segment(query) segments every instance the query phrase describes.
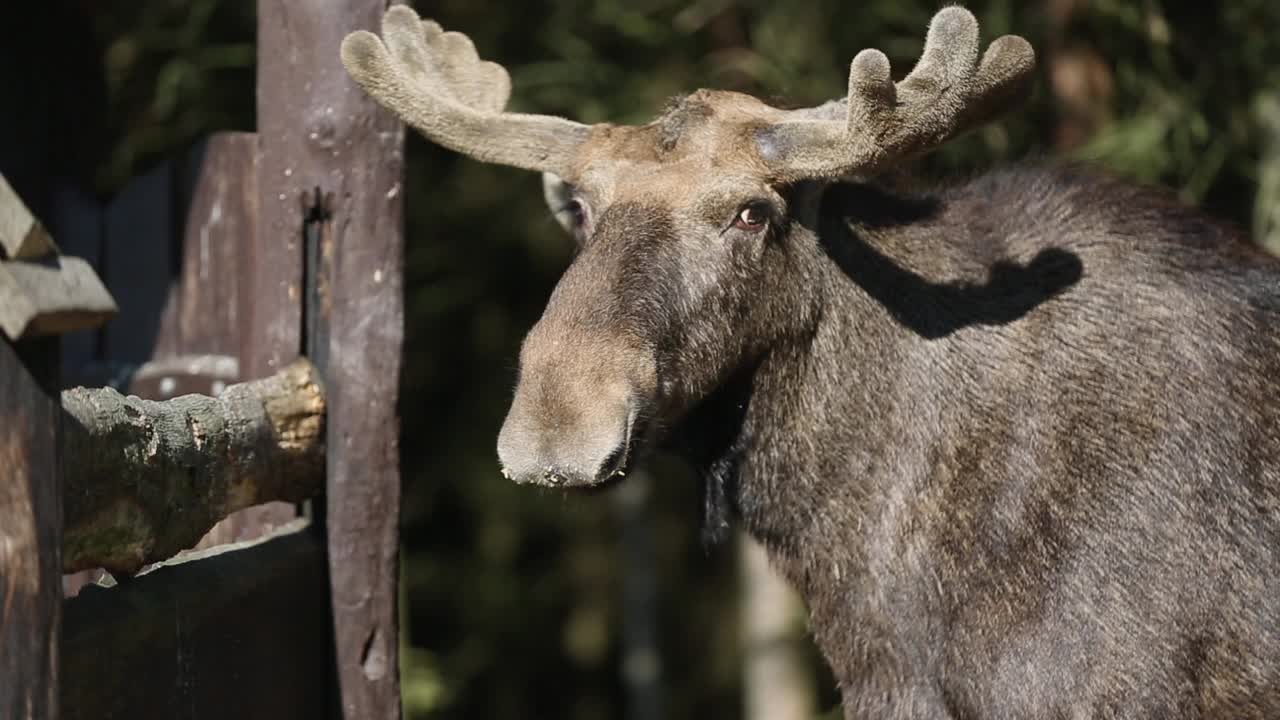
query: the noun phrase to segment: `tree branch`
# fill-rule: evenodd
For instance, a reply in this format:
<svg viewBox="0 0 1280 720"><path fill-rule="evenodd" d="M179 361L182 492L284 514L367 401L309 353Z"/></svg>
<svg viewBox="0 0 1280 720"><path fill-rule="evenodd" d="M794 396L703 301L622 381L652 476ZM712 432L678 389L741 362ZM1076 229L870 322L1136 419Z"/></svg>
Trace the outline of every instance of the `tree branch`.
<svg viewBox="0 0 1280 720"><path fill-rule="evenodd" d="M190 395L161 402L123 396L112 388L67 390L62 393L63 415L64 510L63 573L101 566L115 573L132 574L148 563L164 559L194 545L218 520L239 509L274 500L297 502L320 494L324 484L324 425L325 399L318 374L310 363L301 359L269 378L230 386L218 397Z"/></svg>

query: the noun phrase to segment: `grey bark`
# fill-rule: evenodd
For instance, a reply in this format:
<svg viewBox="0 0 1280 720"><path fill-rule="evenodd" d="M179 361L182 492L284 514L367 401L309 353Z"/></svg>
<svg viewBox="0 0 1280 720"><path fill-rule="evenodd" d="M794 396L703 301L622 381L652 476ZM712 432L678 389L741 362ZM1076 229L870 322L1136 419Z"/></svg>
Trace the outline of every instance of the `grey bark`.
<svg viewBox="0 0 1280 720"><path fill-rule="evenodd" d="M320 494L324 484L324 437L325 399L318 374L308 361L299 360L269 378L230 386L217 398L191 394L162 402L123 396L112 388L67 390L62 394L63 458L65 464L63 572L99 567L128 574L194 545L217 521L237 510L269 501L297 502Z"/></svg>

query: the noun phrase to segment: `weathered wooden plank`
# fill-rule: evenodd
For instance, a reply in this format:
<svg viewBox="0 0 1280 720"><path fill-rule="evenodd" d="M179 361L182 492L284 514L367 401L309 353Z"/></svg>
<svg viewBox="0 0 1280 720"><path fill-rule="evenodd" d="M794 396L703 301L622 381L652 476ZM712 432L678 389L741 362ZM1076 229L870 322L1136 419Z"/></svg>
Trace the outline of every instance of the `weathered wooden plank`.
<svg viewBox="0 0 1280 720"><path fill-rule="evenodd" d="M58 343L55 338L23 342L19 347L0 337L0 555L0 717L21 720L57 718L58 660L61 596L61 478L58 451Z"/></svg>
<svg viewBox="0 0 1280 720"><path fill-rule="evenodd" d="M98 327L116 312L115 304L90 264L82 259L59 256L59 250L43 227L4 178L0 175L0 330L11 340L40 335L53 334Z"/></svg>
<svg viewBox="0 0 1280 720"><path fill-rule="evenodd" d="M197 544L196 548L207 548L225 544L247 541L273 533L298 518L297 504L282 502L270 502L244 509L233 513L216 524Z"/></svg>
<svg viewBox="0 0 1280 720"><path fill-rule="evenodd" d="M308 111L306 97L323 95L324 88L313 85L309 66L318 50L306 44L312 40L292 25L295 19L303 21L318 12L319 5L297 5L278 0L264 0L258 7L257 121L259 142L257 238L243 247L241 305L244 318L240 359L246 377L265 376L297 356L302 350L302 310L303 262L301 197L309 182L316 183L314 176L303 164L305 127L313 120L302 113Z"/></svg>
<svg viewBox="0 0 1280 720"><path fill-rule="evenodd" d="M193 546L219 519L234 511L273 499L299 502L319 494L324 486L324 394L314 367L300 359L269 378L231 386L218 398L191 394L163 402L124 397L111 388L66 390L62 393L64 488L63 572L100 567L127 574Z"/></svg>
<svg viewBox="0 0 1280 720"><path fill-rule="evenodd" d="M110 387L123 393L135 395L145 399L163 400L181 395L194 393L216 396L240 378L238 357L223 355L197 355L193 356L174 356L143 363L111 363L94 361L80 365L63 377L64 388L79 387Z"/></svg>
<svg viewBox="0 0 1280 720"><path fill-rule="evenodd" d="M162 720L208 718L255 720L326 717L329 700L322 691L330 675L326 570L322 547L314 532L295 530L247 547L225 546L179 558L114 588L87 587L65 604L62 675L76 680L62 688L62 720Z"/></svg>
<svg viewBox="0 0 1280 720"><path fill-rule="evenodd" d="M40 258L58 251L49 234L38 220L34 216L0 173L0 259L25 259Z"/></svg>
<svg viewBox="0 0 1280 720"><path fill-rule="evenodd" d="M171 287L153 357L158 358L205 354L238 355L240 348L239 280L245 265L242 253L256 229L258 200L256 181L257 177L258 143L256 135L245 133L217 133L189 152L187 164L191 176L189 189L182 181L183 192L190 191L180 249L181 263L179 274Z"/></svg>
<svg viewBox="0 0 1280 720"><path fill-rule="evenodd" d="M153 357L162 311L165 305L173 272L174 224L172 215L171 166L165 164L132 181L106 209L103 263L103 280L115 298L120 310L120 315L103 329L102 359L111 362L146 362Z"/></svg>
<svg viewBox="0 0 1280 720"><path fill-rule="evenodd" d="M103 569L100 568L62 575L62 589L64 598L75 597L84 587L95 584L112 576Z"/></svg>
<svg viewBox="0 0 1280 720"><path fill-rule="evenodd" d="M67 256L51 256L41 260L0 260L0 331L13 340L98 327L114 316L117 310L115 303L91 266L81 259Z"/></svg>
<svg viewBox="0 0 1280 720"><path fill-rule="evenodd" d="M144 364L131 371L127 386L128 392L142 398L160 400L191 394L219 396L231 385L238 382L240 376L238 358L226 355L204 354L165 357Z"/></svg>
<svg viewBox="0 0 1280 720"><path fill-rule="evenodd" d="M334 209L328 361L325 377L334 394L329 431L327 521L343 705L349 718L393 718L399 716L396 601L397 597L400 491L397 405L403 328L402 285L403 268L400 147L403 137L399 127L370 107L366 112L370 129L351 146L346 185L335 193L345 201ZM379 428L377 433L362 432L361 428Z"/></svg>
<svg viewBox="0 0 1280 720"><path fill-rule="evenodd" d="M305 218L299 203L319 189L321 197L333 198L319 253L330 261L326 294L316 306L329 313L327 359L323 368L330 404L326 517L341 706L346 717L367 720L399 717L396 598L399 502L397 397L402 331L402 125L359 90L343 71L336 50L345 34L358 28L377 28L387 0L300 4L286 0L259 0L259 42L263 55L259 65L259 130L263 151L260 178L264 237L296 243ZM289 283L299 277L290 270Z"/></svg>

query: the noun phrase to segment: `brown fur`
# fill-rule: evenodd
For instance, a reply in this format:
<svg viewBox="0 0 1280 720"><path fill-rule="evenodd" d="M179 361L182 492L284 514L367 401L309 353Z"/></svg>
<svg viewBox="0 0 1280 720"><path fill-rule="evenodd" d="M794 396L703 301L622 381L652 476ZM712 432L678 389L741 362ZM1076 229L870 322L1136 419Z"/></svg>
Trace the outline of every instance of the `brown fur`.
<svg viewBox="0 0 1280 720"><path fill-rule="evenodd" d="M809 604L816 639L837 674L850 718L1273 717L1280 707L1280 265L1231 231L1157 194L1076 169L1013 168L937 191L910 194L857 183L779 187L773 224L761 236L716 234L700 206L732 208L727 181L650 204L624 199L604 210L525 348L524 361L555 344L563 399L602 358L578 347L612 347L655 367L656 391L629 399L648 420L647 443L660 437L703 470L713 524L725 507L764 543ZM509 423L531 423L551 445L574 427L566 418L610 413L589 399L572 415L549 406L532 420L521 406L531 374L523 373ZM566 322L567 307L590 313L591 323Z"/></svg>
<svg viewBox="0 0 1280 720"><path fill-rule="evenodd" d="M839 680L847 718L1280 718L1280 265L1232 231L1155 193L1072 168L1012 168L949 187L914 191L855 181L943 140L994 111L1029 68L1029 48L1016 39L998 40L978 63L976 26L968 14L951 7L938 16L918 70L894 87L882 55L859 55L845 100L809 110L783 111L744 95L704 90L676 102L654 123L639 127L561 125L558 119L499 114L506 86L487 94L472 81L493 70L405 10L388 11L387 46L366 33L344 44L344 61L365 87L440 142L485 160L550 171L546 197L581 249L522 348L519 384L497 448L505 472L518 482L588 488L621 479L646 449L664 441L701 470L709 534L722 534L732 516L761 541L807 601L816 639ZM420 56L441 49L444 70L433 76Z"/></svg>
<svg viewBox="0 0 1280 720"><path fill-rule="evenodd" d="M848 717L1273 717L1280 712L1280 565L1275 553L1280 541L1280 419L1280 267L1229 231L1147 192L1074 172L1023 169L996 174L921 201L854 186L832 187L826 195L816 262L825 281L784 301L806 308L820 292L823 311L805 341L772 349L753 376L727 497L809 601L816 636L841 681Z"/></svg>

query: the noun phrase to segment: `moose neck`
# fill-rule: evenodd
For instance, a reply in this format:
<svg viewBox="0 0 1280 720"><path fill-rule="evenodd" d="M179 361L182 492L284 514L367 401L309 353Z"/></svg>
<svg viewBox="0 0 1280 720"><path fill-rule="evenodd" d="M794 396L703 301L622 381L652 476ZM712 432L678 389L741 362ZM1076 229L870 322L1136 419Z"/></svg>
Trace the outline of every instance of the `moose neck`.
<svg viewBox="0 0 1280 720"><path fill-rule="evenodd" d="M806 276L819 279L785 295L786 311L801 315L805 306L816 306L811 327L776 345L725 385L704 411L718 414L704 425L734 428L715 439L716 457L705 463L708 507L722 501L769 550L785 574L803 591L814 586L815 573L854 583L869 561L869 546L896 494L909 493L912 483L922 481L917 458L925 456L932 441L928 416L949 385L945 367L933 367L924 348L968 322L949 302L943 284L933 285L925 277L946 275L956 263L937 246L957 238L920 232L919 225L933 225L943 208L937 199L894 195L866 185L837 185L823 191L816 221L796 230L788 244L805 248ZM908 377L915 373L930 374L929 391ZM721 519L712 512L706 517L714 532Z"/></svg>

